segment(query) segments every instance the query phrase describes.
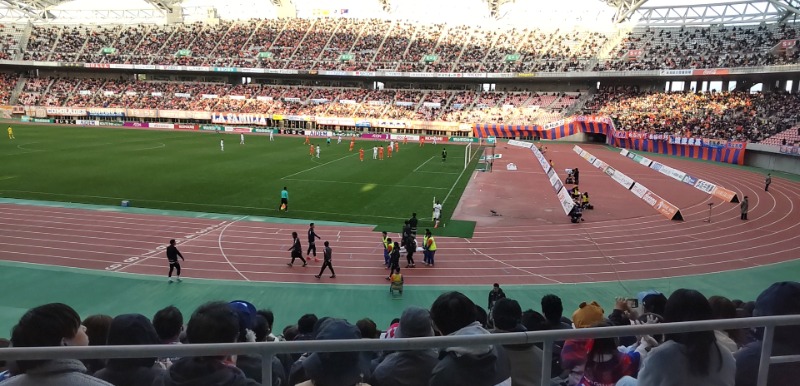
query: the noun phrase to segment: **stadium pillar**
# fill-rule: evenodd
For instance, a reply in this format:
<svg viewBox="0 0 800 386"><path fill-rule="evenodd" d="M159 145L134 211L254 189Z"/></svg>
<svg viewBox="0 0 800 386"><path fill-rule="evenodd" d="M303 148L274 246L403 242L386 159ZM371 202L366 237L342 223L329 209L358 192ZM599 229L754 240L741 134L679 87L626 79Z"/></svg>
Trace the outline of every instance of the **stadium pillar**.
<svg viewBox="0 0 800 386"><path fill-rule="evenodd" d="M800 86L800 80L796 79L794 79L792 83L791 92L793 94L797 94L799 89L798 90L798 86Z"/></svg>
<svg viewBox="0 0 800 386"><path fill-rule="evenodd" d="M730 83L730 81L728 80L723 80L722 83L722 91L729 91Z"/></svg>
<svg viewBox="0 0 800 386"><path fill-rule="evenodd" d="M684 84L684 92L687 92L691 91L691 82L689 81L685 81Z"/></svg>
<svg viewBox="0 0 800 386"><path fill-rule="evenodd" d="M171 12L166 13L166 22L168 25L177 24L182 24L184 20L183 17L183 11L182 6L176 5L171 7Z"/></svg>

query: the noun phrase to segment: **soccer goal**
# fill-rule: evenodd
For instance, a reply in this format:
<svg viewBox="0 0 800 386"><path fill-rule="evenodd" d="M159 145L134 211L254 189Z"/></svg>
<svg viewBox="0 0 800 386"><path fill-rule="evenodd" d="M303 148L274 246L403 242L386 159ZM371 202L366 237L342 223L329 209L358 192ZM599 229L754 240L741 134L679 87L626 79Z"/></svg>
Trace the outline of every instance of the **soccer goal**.
<svg viewBox="0 0 800 386"><path fill-rule="evenodd" d="M469 165L476 155L480 154L481 150L480 151L481 147L472 142L468 142L465 148L464 169L467 169Z"/></svg>

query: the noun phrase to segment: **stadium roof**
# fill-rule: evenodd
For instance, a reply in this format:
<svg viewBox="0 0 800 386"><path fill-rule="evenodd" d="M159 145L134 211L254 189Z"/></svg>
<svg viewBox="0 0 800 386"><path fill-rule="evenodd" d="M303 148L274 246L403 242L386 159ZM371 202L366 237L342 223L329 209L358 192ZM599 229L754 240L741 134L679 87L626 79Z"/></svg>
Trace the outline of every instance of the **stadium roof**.
<svg viewBox="0 0 800 386"><path fill-rule="evenodd" d="M751 0L727 1L655 0L604 0L616 9L615 22L636 21L644 25L661 26L692 26L751 24L784 22L790 19L796 19L800 12L800 0Z"/></svg>

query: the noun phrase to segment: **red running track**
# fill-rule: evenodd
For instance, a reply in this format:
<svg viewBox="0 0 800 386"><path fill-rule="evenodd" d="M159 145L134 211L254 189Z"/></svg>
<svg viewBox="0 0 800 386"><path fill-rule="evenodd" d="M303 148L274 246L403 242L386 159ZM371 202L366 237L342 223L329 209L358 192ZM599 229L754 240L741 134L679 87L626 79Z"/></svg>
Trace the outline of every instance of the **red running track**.
<svg viewBox="0 0 800 386"><path fill-rule="evenodd" d="M521 173L500 172L506 165L495 162L496 173L475 173L462 202L496 193L500 205L517 206L499 218L472 213L479 224L472 239L437 238L436 267L423 267L421 253L414 256L418 267L404 271L417 284L458 285L575 283L657 278L726 271L781 262L800 257L800 211L793 206L800 198L800 184L775 177L769 193L763 191L763 175L730 167L671 158L663 158L664 163L750 197L750 221L740 221L738 204L724 203L686 185L656 173L601 147L583 147L680 207L686 222L668 221L571 151L571 145L551 145L549 155L560 168L581 167L581 187L592 192L592 200L598 209L588 212L584 223L571 225L559 206L545 176L532 156L528 157L518 149L504 149L503 160L516 162ZM164 249L169 238L179 239L179 247L186 258L183 277L213 279L313 283L321 262L286 267L292 231L298 231L305 248L305 225L275 224L240 220L229 221L7 204L0 205L0 260L152 275L166 275ZM325 277L321 281L352 284L386 284L379 234L369 228L317 226L317 232L333 246L336 280ZM528 201L511 198L513 179L526 179L522 189L536 189L541 198L533 209ZM715 202L711 223L704 222L708 214L707 202ZM470 212L460 207L455 214Z"/></svg>

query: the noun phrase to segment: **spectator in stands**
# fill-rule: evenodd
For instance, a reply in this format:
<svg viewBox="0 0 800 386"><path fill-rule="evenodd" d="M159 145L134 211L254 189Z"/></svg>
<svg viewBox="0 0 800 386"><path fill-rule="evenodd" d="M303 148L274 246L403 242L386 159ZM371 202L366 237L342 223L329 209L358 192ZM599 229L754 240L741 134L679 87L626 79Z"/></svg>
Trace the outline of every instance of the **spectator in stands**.
<svg viewBox="0 0 800 386"><path fill-rule="evenodd" d="M183 316L181 312L177 307L171 305L156 312L153 318L153 325L160 339L162 344L180 344L180 334L184 331Z"/></svg>
<svg viewBox="0 0 800 386"><path fill-rule="evenodd" d="M731 353L717 342L713 331L667 334L665 342L650 352L639 373L638 385L708 385L733 386L736 370L736 364ZM666 323L708 320L712 319L712 311L708 300L698 291L686 289L677 289L668 299L664 313L664 318ZM633 378L627 377L617 385L633 385L637 384Z"/></svg>
<svg viewBox="0 0 800 386"><path fill-rule="evenodd" d="M101 346L106 345L109 330L113 318L108 315L98 314L96 315L92 315L84 319L82 325L86 327L86 333L89 338L89 346ZM83 359L82 361L87 369L87 374L93 374L102 369L105 365L105 360L101 359Z"/></svg>
<svg viewBox="0 0 800 386"><path fill-rule="evenodd" d="M562 300L557 295L549 294L542 297L541 302L542 311L551 329L571 329L571 321L563 317L563 309Z"/></svg>
<svg viewBox="0 0 800 386"><path fill-rule="evenodd" d="M362 338L367 339L375 339L379 338L380 333L377 329L377 326L375 322L368 318L360 319L356 324L361 334Z"/></svg>
<svg viewBox="0 0 800 386"><path fill-rule="evenodd" d="M314 328L318 321L318 317L313 314L305 314L299 318L297 323L298 333L294 340L298 341L307 340L314 340Z"/></svg>
<svg viewBox="0 0 800 386"><path fill-rule="evenodd" d="M106 367L93 375L117 386L149 386L153 384L154 380L162 378L167 371L157 362L155 357L149 358L118 358L108 359ZM114 318L109 329L107 345L153 345L160 344L160 340L150 320L139 314L123 314Z"/></svg>
<svg viewBox="0 0 800 386"><path fill-rule="evenodd" d="M642 359L649 350L650 346L646 344L642 344L632 351L621 351L617 348L621 345L618 338L598 338L593 340L592 344L588 350L586 363L583 377L578 384L584 386L595 385L611 385L615 383L625 376L636 376ZM607 321L603 321L591 327L608 327L613 325Z"/></svg>
<svg viewBox="0 0 800 386"><path fill-rule="evenodd" d="M773 284L759 295L755 303L754 316L793 315L800 314L800 283L787 281ZM736 353L736 386L755 386L759 368L759 363L762 346L761 339L763 332L759 331L758 340L747 345ZM800 328L796 326L784 326L775 328L771 355L776 356L800 354ZM800 374L800 363L794 363L776 364L770 365L769 376L767 386L779 386L796 384L798 374Z"/></svg>
<svg viewBox="0 0 800 386"><path fill-rule="evenodd" d="M504 345L510 364L512 385L517 386L526 386L539 385L542 373L541 365L542 361L543 353L541 349L530 342L530 344ZM524 332L528 330L522 325L522 311L519 303L515 300L507 298L502 298L497 301L491 311L495 329L491 333Z"/></svg>
<svg viewBox="0 0 800 386"><path fill-rule="evenodd" d="M663 316L666 308L667 300L666 296L660 292L653 290L639 292L638 297L637 295L641 307L644 313L652 313Z"/></svg>
<svg viewBox="0 0 800 386"><path fill-rule="evenodd" d="M492 386L507 381L510 377L510 366L504 348L492 345L457 347L446 347L440 354L440 360L433 371L429 386L455 385ZM443 335L462 336L469 336L490 334L476 320L475 304L464 295L458 292L448 292L439 296L431 306L431 316L435 326Z"/></svg>
<svg viewBox="0 0 800 386"><path fill-rule="evenodd" d="M721 296L713 296L708 299L712 310L712 315L713 319L732 319L736 318L736 306L728 299ZM739 346L736 341L739 330L729 330L725 331L719 330L715 330L715 336L718 342L732 353L738 352Z"/></svg>
<svg viewBox="0 0 800 386"><path fill-rule="evenodd" d="M273 341L280 340L273 333L274 315L272 311L268 309L264 310L258 310L257 313L262 316L266 319L267 323L268 330L267 341Z"/></svg>
<svg viewBox="0 0 800 386"><path fill-rule="evenodd" d="M360 382L370 378L369 362L360 352L326 352L324 353L313 353L304 361L303 366L310 380L296 384L300 386L347 386L366 385ZM321 325L316 336L317 340L361 339L361 335L357 327L342 319L325 319Z"/></svg>
<svg viewBox="0 0 800 386"><path fill-rule="evenodd" d="M165 376L152 385L157 386L220 385L235 386L258 386L257 382L246 377L242 371L235 367L236 356L212 356L208 357L183 357L172 365ZM210 302L199 307L193 314L188 323L186 333L188 343L192 344L215 343L233 343L237 341L239 336L239 321L236 312L228 303L220 302Z"/></svg>
<svg viewBox="0 0 800 386"><path fill-rule="evenodd" d="M583 376L589 350L592 340L571 339L564 342L561 352L561 364L562 368L566 374L567 385L572 386L577 385ZM572 314L574 328L588 328L598 324L605 320L604 309L595 301L590 302L582 302L577 310Z"/></svg>
<svg viewBox="0 0 800 386"><path fill-rule="evenodd" d="M404 386L427 385L431 377L431 373L438 362L437 354L434 349L424 349L420 350L399 351L389 354L383 360L375 369L370 382L372 386ZM428 337L434 336L433 325L429 311L420 307L412 306L406 309L401 316L395 338L405 338Z"/></svg>
<svg viewBox="0 0 800 386"><path fill-rule="evenodd" d="M86 327L82 325L79 315L70 307L61 303L50 303L30 309L20 319L18 323L12 330L11 342L14 347L46 347L69 346L88 346L89 339L86 333ZM20 373L3 382L3 386L57 386L64 385L107 386L112 385L86 374L86 367L77 359L59 359L57 360L25 360L15 361Z"/></svg>
<svg viewBox="0 0 800 386"><path fill-rule="evenodd" d="M256 322L257 312L254 305L245 301L238 300L228 303L237 314L239 325L239 329L238 342L257 342L257 336L254 330ZM254 380L260 384L262 381L261 364L262 360L261 356L257 354L242 354L237 356L236 363L236 367L240 369L246 377ZM286 383L286 379L283 366L278 357L273 356L272 361L272 384L282 385Z"/></svg>

